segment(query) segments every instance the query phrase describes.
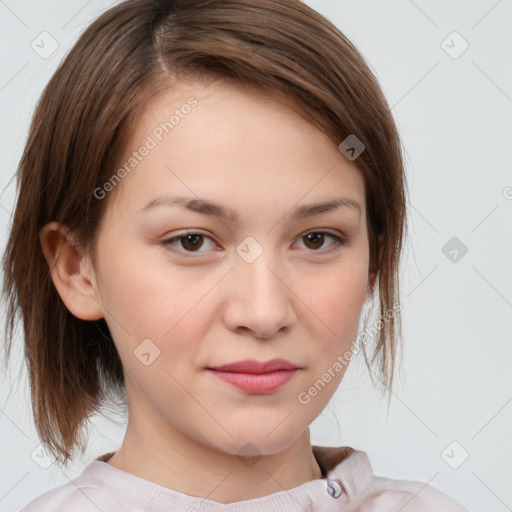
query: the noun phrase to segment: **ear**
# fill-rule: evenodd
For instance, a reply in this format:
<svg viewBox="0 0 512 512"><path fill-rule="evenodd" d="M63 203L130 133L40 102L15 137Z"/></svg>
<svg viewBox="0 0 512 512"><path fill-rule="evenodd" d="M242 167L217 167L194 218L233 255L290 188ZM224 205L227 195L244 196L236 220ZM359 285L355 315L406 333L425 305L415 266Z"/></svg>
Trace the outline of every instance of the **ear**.
<svg viewBox="0 0 512 512"><path fill-rule="evenodd" d="M369 279L368 280L368 291L367 295L369 296L373 294L376 282L377 275L380 268L381 261L383 249L384 234L380 234L377 239L377 244L376 251L370 255ZM378 253L376 258L375 253Z"/></svg>
<svg viewBox="0 0 512 512"><path fill-rule="evenodd" d="M96 320L104 317L103 310L98 295L93 267L89 257L82 250L76 238L68 228L56 222L47 223L40 231L39 236L42 250L49 267L52 280L62 300L70 312L75 316L83 320Z"/></svg>

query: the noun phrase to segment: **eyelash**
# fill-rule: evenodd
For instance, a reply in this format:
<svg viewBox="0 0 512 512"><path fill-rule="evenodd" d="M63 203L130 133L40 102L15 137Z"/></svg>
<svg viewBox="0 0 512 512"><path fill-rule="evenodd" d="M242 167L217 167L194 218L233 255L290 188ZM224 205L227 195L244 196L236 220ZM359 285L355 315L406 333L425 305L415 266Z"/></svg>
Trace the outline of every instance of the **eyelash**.
<svg viewBox="0 0 512 512"><path fill-rule="evenodd" d="M310 252L315 252L327 254L334 251L338 251L343 247L348 245L348 237L338 235L330 232L325 231L313 230L314 231L309 231L299 237L299 239L303 238L310 234L319 234L331 236L335 241L335 243L331 245L329 249L323 251L320 249L315 250L311 248ZM188 231L188 232L180 234L162 241L160 245L173 252L181 255L186 254L201 254L201 252L188 251L184 250L178 250L170 246L172 243L181 239L189 235L200 235L206 238L210 238L212 240L209 236L203 233L194 231Z"/></svg>

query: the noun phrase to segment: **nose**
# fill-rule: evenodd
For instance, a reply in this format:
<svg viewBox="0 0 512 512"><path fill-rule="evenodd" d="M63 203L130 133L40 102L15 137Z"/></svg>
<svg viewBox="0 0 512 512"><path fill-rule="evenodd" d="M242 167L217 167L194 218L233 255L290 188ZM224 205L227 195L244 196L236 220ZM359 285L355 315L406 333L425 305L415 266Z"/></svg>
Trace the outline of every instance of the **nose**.
<svg viewBox="0 0 512 512"><path fill-rule="evenodd" d="M254 262L248 263L241 258L235 262L234 269L230 272L227 302L224 311L224 323L231 330L240 334L247 333L251 334L257 338L266 339L274 337L281 331L287 332L296 321L296 317L293 306L294 295L282 266L278 265L275 259L269 256L270 251L264 251Z"/></svg>

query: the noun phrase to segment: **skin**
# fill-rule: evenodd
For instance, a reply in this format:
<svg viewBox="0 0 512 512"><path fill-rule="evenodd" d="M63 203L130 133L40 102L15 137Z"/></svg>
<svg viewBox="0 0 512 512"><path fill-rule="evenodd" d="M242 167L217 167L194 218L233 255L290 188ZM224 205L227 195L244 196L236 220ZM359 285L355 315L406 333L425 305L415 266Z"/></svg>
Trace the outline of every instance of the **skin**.
<svg viewBox="0 0 512 512"><path fill-rule="evenodd" d="M260 497L292 488L322 476L311 449L309 424L322 412L345 374L346 364L307 405L298 401L299 393L307 391L353 343L357 335L360 313L375 276L370 272L364 182L358 168L338 151L337 143L301 116L299 110L286 100L237 85L222 83L181 82L154 98L143 111L129 141L123 163L172 112L193 96L199 103L105 198L108 206L99 228L96 259L81 248L65 227L52 221L41 230L40 239L56 288L70 312L84 320L105 318L125 369L129 417L124 443L107 462L116 468L176 490L225 503ZM223 381L205 368L247 359L266 360L282 357L302 367L287 384L270 394L251 394ZM180 195L211 200L237 210L241 222L193 212L179 206L165 206L141 213L143 205L160 195ZM347 206L293 221L286 216L297 206L324 201L342 196L358 202L362 212ZM248 237L253 237L263 252L250 264L235 249ZM161 353L147 366L133 353L145 338ZM162 241L184 233L188 229L203 235L189 242L181 237L165 247ZM238 454L243 446L258 457L252 465ZM347 245L340 245L326 232L348 237ZM305 234L325 233L321 240L308 240Z"/></svg>

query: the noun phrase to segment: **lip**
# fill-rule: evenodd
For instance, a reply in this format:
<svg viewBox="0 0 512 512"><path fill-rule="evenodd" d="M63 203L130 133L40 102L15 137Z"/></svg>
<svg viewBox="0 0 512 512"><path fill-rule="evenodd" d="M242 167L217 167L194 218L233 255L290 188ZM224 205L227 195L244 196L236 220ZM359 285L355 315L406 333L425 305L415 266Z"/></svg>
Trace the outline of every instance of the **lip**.
<svg viewBox="0 0 512 512"><path fill-rule="evenodd" d="M261 362L256 360L250 359L231 363L220 366L208 368L215 371L228 372L241 373L260 374L278 371L281 370L292 370L299 369L299 366L292 363L284 359L273 359L265 362Z"/></svg>
<svg viewBox="0 0 512 512"><path fill-rule="evenodd" d="M290 381L300 368L296 365L283 359L275 359L265 362L261 362L254 360L246 360L206 369L218 378L247 392L254 394L267 394L275 391Z"/></svg>

